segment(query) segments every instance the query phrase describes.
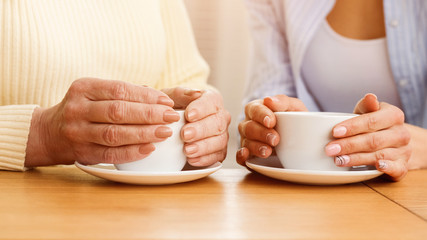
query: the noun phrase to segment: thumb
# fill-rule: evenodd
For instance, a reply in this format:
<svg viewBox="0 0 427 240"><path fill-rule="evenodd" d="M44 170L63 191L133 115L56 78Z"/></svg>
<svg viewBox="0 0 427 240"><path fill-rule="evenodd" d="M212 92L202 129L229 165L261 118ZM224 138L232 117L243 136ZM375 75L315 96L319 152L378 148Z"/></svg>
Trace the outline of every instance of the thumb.
<svg viewBox="0 0 427 240"><path fill-rule="evenodd" d="M380 106L379 102L376 95L371 93L368 93L357 103L354 109L354 113L357 114L362 114L377 111L379 110Z"/></svg>

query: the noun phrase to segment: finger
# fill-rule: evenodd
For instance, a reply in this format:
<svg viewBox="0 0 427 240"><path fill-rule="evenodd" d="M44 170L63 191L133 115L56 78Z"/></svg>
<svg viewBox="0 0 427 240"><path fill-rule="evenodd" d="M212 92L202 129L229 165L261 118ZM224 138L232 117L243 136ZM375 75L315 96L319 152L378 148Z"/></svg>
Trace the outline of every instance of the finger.
<svg viewBox="0 0 427 240"><path fill-rule="evenodd" d="M198 167L202 167L209 166L217 162L223 162L223 161L225 158L227 153L226 148L225 150L221 150L221 151L199 157L194 158L190 158L187 160L190 165Z"/></svg>
<svg viewBox="0 0 427 240"><path fill-rule="evenodd" d="M265 158L269 157L272 154L273 150L269 145L259 142L246 139L243 139L242 143L242 147L244 147L248 149L250 153L250 155L254 155L258 157Z"/></svg>
<svg viewBox="0 0 427 240"><path fill-rule="evenodd" d="M376 95L371 93L367 93L356 105L354 111L354 113L358 114L362 114L371 112L378 111L380 107L380 105L379 103Z"/></svg>
<svg viewBox="0 0 427 240"><path fill-rule="evenodd" d="M227 148L228 138L228 132L223 133L223 134L198 141L190 143L185 144L184 149L185 154L189 158L194 158L199 157L217 152Z"/></svg>
<svg viewBox="0 0 427 240"><path fill-rule="evenodd" d="M363 134L351 137L345 138L330 142L325 148L325 151L328 156L335 156L354 153L363 152L373 152L381 149L388 148L395 148L407 145L409 143L410 137L409 132L403 127L391 127L393 128L372 133Z"/></svg>
<svg viewBox="0 0 427 240"><path fill-rule="evenodd" d="M103 124L91 124L85 129L79 129L78 131L86 133L81 136L80 141L84 141L94 143L105 146L119 146L158 142L162 141L171 136L173 133L172 129L167 126L157 125L125 125Z"/></svg>
<svg viewBox="0 0 427 240"><path fill-rule="evenodd" d="M144 158L150 155L155 149L154 144L149 144L129 145L117 147L107 147L99 145L93 144L89 146L87 146L78 153L77 154L77 161L85 165L103 163L117 164L129 162L139 160Z"/></svg>
<svg viewBox="0 0 427 240"><path fill-rule="evenodd" d="M245 112L246 118L257 122L268 128L273 128L276 124L276 119L274 114L273 111L263 104L262 100L254 100L246 105L245 108Z"/></svg>
<svg viewBox="0 0 427 240"><path fill-rule="evenodd" d="M228 123L229 125L228 119L223 118L223 113L222 111L216 114L211 115L199 121L185 124L181 131L181 136L184 142L192 142L196 141L210 137L219 135L227 131Z"/></svg>
<svg viewBox="0 0 427 240"><path fill-rule="evenodd" d="M385 103L380 103L380 110L375 112L364 114L350 119L345 121L337 125L333 129L333 136L337 138L352 136L357 135L362 133L366 133L378 131L384 129L389 128L394 125L400 125L404 123L404 115L403 111L396 107L392 105Z"/></svg>
<svg viewBox="0 0 427 240"><path fill-rule="evenodd" d="M383 172L389 176L391 180L395 181L399 181L406 175L408 171L407 162L403 161L398 161L382 160L378 162L376 166L379 171Z"/></svg>
<svg viewBox="0 0 427 240"><path fill-rule="evenodd" d="M205 91L200 97L189 104L186 109L185 115L188 122L193 122L198 121L218 112L223 108L223 101L222 97L219 93L209 90ZM228 112L226 113L228 114L227 118L230 119Z"/></svg>
<svg viewBox="0 0 427 240"><path fill-rule="evenodd" d="M280 139L280 137L278 133L273 129L271 129L267 128L260 124L254 121L244 121L239 124L238 128L241 136L248 139L253 140L259 141L274 147L275 146L279 143Z"/></svg>
<svg viewBox="0 0 427 240"><path fill-rule="evenodd" d="M150 104L121 101L94 101L89 104L89 110L87 114L87 120L91 122L104 123L129 124L164 124L178 121L180 118L178 113L168 106L156 104Z"/></svg>
<svg viewBox="0 0 427 240"><path fill-rule="evenodd" d="M300 100L296 98L289 97L285 95L275 95L277 96L268 97L264 98L263 103L274 112L293 111L307 111L307 109L301 100Z"/></svg>
<svg viewBox="0 0 427 240"><path fill-rule="evenodd" d="M166 94L162 92L149 87L135 85L127 82L111 80L105 80L93 78L85 78L74 81L71 86L68 93L70 95L80 95L82 94L87 98L94 101L109 100L118 100L136 102L151 104L160 104L173 107L174 103Z"/></svg>
<svg viewBox="0 0 427 240"><path fill-rule="evenodd" d="M374 152L364 153L358 153L346 155L342 155L335 157L335 164L338 166L345 167L365 165L375 166L378 161L383 160L409 159L411 152L410 148L407 146L403 147L397 148L387 148L379 150Z"/></svg>
<svg viewBox="0 0 427 240"><path fill-rule="evenodd" d="M180 87L175 87L177 88L170 88L162 89L161 91L168 95L174 102L175 103L174 108L179 109L184 109L193 101L197 99L201 96L202 96L203 91L195 89L192 89Z"/></svg>
<svg viewBox="0 0 427 240"><path fill-rule="evenodd" d="M248 149L245 147L241 147L236 153L236 162L241 165L244 166L246 166L245 161L250 157L250 153Z"/></svg>

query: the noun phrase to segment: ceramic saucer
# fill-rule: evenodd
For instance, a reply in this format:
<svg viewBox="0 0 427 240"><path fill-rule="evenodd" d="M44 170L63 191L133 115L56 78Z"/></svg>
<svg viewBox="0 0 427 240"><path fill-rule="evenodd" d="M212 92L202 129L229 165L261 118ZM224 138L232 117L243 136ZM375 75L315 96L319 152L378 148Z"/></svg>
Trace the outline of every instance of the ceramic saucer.
<svg viewBox="0 0 427 240"><path fill-rule="evenodd" d="M345 184L365 181L379 176L384 173L368 167L361 167L353 168L348 171L329 171L307 170L284 169L277 157L271 157L266 159L256 158L251 159L246 162L246 165L250 168L259 173L275 179L298 183L314 185L332 185Z"/></svg>
<svg viewBox="0 0 427 240"><path fill-rule="evenodd" d="M182 171L176 172L149 172L127 171L120 171L115 168L113 164L83 165L75 161L75 165L82 170L92 175L105 179L117 182L132 184L143 185L162 185L179 183L191 181L199 179L207 176L213 173L222 167L222 163L216 163L208 167L204 168L199 168L185 167Z"/></svg>

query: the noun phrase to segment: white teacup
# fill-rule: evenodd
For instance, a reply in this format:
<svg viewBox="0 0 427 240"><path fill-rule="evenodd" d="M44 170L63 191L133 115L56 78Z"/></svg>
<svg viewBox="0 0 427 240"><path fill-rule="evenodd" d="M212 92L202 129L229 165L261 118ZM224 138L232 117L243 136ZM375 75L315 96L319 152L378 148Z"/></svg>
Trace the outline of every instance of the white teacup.
<svg viewBox="0 0 427 240"><path fill-rule="evenodd" d="M277 154L284 168L289 169L312 170L337 171L345 171L350 169L350 167L340 167L335 165L333 157L327 156L325 152L325 146L334 139L332 136L332 130L335 125L343 121L351 118L357 116L357 114L325 112L275 112L277 122L275 129L280 136L280 142L275 148Z"/></svg>
<svg viewBox="0 0 427 240"><path fill-rule="evenodd" d="M156 149L148 156L143 159L127 163L120 164L116 164L115 167L119 170L130 171L153 172L174 172L181 171L186 163L186 156L183 150L184 143L181 138L180 132L185 123L184 110L176 110L180 116L180 120L176 122L166 125L171 128L173 132L172 136L161 142L153 143Z"/></svg>

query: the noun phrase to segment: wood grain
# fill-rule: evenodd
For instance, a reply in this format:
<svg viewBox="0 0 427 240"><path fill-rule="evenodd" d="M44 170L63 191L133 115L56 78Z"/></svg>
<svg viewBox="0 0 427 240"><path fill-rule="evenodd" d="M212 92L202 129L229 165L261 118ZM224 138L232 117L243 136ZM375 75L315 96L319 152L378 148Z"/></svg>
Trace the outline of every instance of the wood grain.
<svg viewBox="0 0 427 240"><path fill-rule="evenodd" d="M2 194L0 201L0 239L7 239L424 239L427 234L427 222L410 211L427 208L425 190L409 190L420 181L427 182L427 171L410 173L405 181L395 184L372 182L368 186L362 183L338 186L314 186L300 185L274 180L258 174L250 173L244 169L223 169L206 178L193 182L164 186L135 186L111 182L91 176L73 167L43 167L23 173L0 172L0 190ZM407 200L398 204L369 187L381 189L391 196L398 196L407 192ZM412 205L415 201L414 207L404 207L400 205Z"/></svg>

